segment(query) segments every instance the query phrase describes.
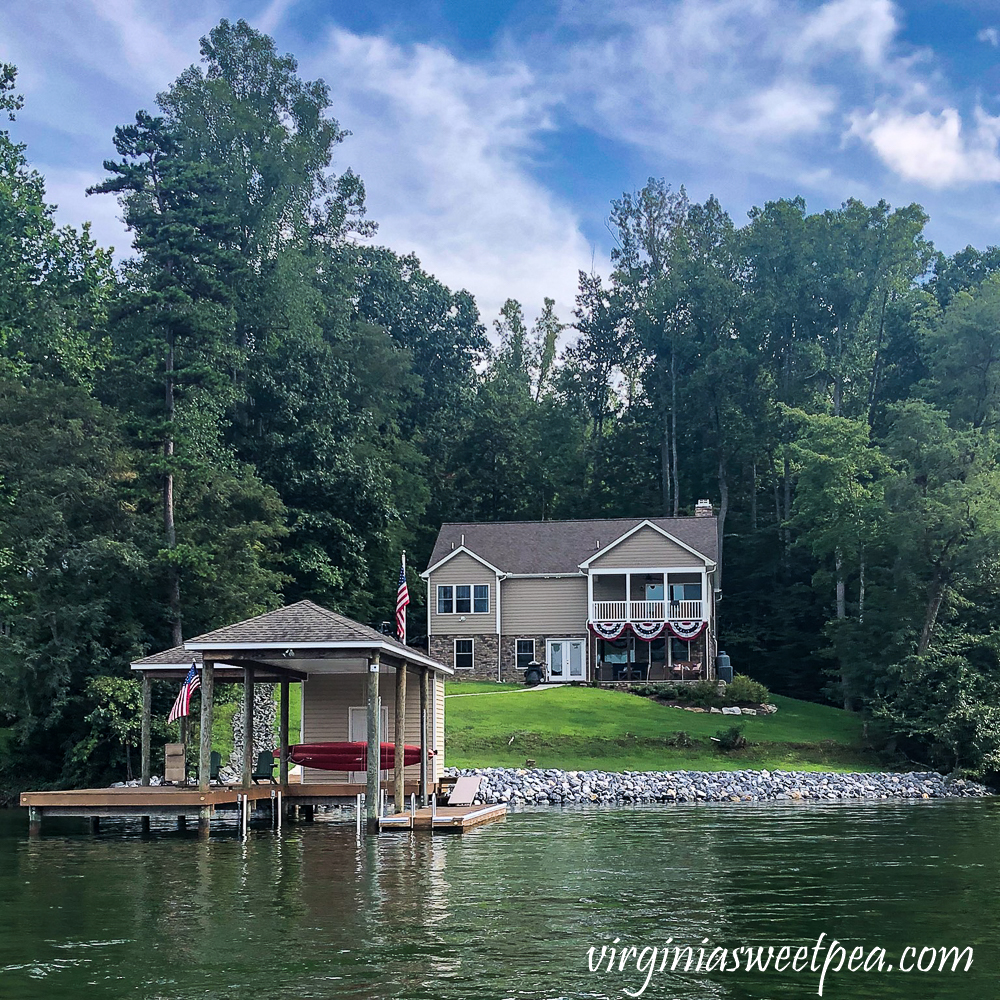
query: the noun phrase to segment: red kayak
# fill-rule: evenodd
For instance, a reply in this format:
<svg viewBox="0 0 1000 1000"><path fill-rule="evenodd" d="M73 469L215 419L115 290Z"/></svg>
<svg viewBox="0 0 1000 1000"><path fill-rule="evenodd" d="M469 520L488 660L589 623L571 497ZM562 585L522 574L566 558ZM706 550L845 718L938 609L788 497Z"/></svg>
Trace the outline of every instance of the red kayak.
<svg viewBox="0 0 1000 1000"><path fill-rule="evenodd" d="M338 771L364 771L367 767L367 742L329 742L327 743L301 744L290 746L289 751L289 759L295 764L323 770ZM384 742L380 744L380 770L392 770L395 765L395 744ZM416 764L420 761L420 747L415 745L404 745L404 766ZM434 751L428 750L428 757L433 756Z"/></svg>

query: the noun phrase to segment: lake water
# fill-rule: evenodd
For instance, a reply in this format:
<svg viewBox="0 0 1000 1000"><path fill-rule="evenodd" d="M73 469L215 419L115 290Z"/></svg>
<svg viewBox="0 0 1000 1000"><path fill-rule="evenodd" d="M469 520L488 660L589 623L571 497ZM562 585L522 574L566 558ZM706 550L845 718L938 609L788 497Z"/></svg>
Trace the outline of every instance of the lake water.
<svg viewBox="0 0 1000 1000"><path fill-rule="evenodd" d="M954 801L854 805L700 806L625 810L527 811L461 836L394 834L355 843L354 826L323 823L253 833L245 844L224 829L207 844L166 828L143 840L136 828L107 822L95 838L74 821L47 820L43 837L29 841L23 812L0 813L0 999L73 998L433 998L443 1000L623 997L643 984L633 961L624 972L589 971L587 949L613 943L664 947L666 942L734 948L749 944L813 947L820 933L869 950L882 947L895 971L827 973L823 996L839 998L954 998L994 1000L1000 965L1000 801ZM787 1000L818 995L819 973L669 971L653 974L644 996L677 999ZM905 947L973 946L975 961L970 972L902 973L895 967Z"/></svg>

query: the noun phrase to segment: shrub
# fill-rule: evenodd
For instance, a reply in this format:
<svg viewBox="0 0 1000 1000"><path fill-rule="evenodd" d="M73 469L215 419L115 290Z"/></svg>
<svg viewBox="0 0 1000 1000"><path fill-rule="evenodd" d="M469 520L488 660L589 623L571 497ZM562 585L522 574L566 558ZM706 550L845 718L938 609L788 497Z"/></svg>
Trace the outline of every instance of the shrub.
<svg viewBox="0 0 1000 1000"><path fill-rule="evenodd" d="M720 705L721 701L718 692L716 683L711 681L703 680L692 684L678 685L677 698L696 706L707 708Z"/></svg>
<svg viewBox="0 0 1000 1000"><path fill-rule="evenodd" d="M747 747L747 740L744 734L744 724L736 724L727 729L718 731L715 738L719 745L721 750L725 752L729 752Z"/></svg>
<svg viewBox="0 0 1000 1000"><path fill-rule="evenodd" d="M641 697L653 698L666 701L678 699L678 692L677 685L665 681L665 683L638 683L630 685L627 689L629 692Z"/></svg>
<svg viewBox="0 0 1000 1000"><path fill-rule="evenodd" d="M740 703L767 704L770 699L770 693L765 685L743 674L736 674L731 682L727 683L725 699L728 703Z"/></svg>

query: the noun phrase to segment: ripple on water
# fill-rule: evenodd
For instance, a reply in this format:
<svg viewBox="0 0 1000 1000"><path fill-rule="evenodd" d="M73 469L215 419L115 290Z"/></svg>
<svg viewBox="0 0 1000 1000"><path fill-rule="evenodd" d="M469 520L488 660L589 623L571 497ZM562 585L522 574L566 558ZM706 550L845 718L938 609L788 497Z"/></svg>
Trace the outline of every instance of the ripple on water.
<svg viewBox="0 0 1000 1000"><path fill-rule="evenodd" d="M281 838L262 831L245 844L224 836L207 844L163 832L148 841L67 834L28 842L19 816L0 817L0 964L0 997L17 1000L59 996L192 998L250 993L256 997L466 1000L470 998L618 998L638 977L589 973L586 950L608 944L699 944L706 936L719 945L811 943L821 934L897 950L909 944L974 944L977 958L972 975L909 980L900 976L833 977L827 994L860 1000L915 996L993 1000L991 981L1000 972L996 802L960 800L924 803L908 802L526 810L463 836L389 835L356 844L352 825L321 823L288 829ZM645 995L681 1000L717 997L783 1000L816 994L815 976L698 974L667 971Z"/></svg>

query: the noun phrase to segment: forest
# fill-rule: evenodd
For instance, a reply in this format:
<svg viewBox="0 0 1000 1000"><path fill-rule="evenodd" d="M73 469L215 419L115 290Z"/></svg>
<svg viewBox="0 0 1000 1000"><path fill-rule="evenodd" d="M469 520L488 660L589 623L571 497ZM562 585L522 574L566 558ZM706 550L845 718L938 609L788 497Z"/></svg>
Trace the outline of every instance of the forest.
<svg viewBox="0 0 1000 1000"><path fill-rule="evenodd" d="M0 788L97 780L121 765L109 733L125 734L137 714L128 661L211 628L306 597L372 624L391 619L401 551L409 556L412 622L423 621L422 570L441 521L688 515L702 496L716 505L723 556L719 638L737 668L780 693L864 712L873 737L920 764L986 776L1000 770L1000 248L940 254L927 238L922 207L850 202L814 213L797 196L770 202L735 220L714 197L698 204L679 186L656 178L610 201L611 273L580 273L576 303L507 301L498 317L482 317L470 292L448 288L410 257L378 245L377 223L366 216L364 180L345 166L350 148L328 85L300 78L295 60L244 22L222 21L202 42L201 59L113 134L116 151L92 197L116 199L135 245L122 263L82 229L59 226L27 149L0 130ZM0 66L0 110L13 120L21 106L14 66Z"/></svg>

